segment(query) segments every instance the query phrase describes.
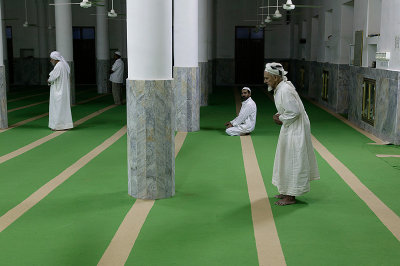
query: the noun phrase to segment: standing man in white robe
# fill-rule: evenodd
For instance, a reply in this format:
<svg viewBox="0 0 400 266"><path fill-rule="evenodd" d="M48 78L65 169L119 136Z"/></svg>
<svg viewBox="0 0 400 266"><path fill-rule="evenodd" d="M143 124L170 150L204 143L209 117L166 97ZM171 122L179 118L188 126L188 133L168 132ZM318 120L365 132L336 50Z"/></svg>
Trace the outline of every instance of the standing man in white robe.
<svg viewBox="0 0 400 266"><path fill-rule="evenodd" d="M110 80L112 84L112 92L114 100L114 104L121 105L122 101L121 97L122 97L123 80L124 70L124 64L121 58L121 53L117 50L114 54L115 63L112 66L111 71Z"/></svg>
<svg viewBox="0 0 400 266"><path fill-rule="evenodd" d="M51 60L50 61L54 67L53 71L50 72L48 82L50 86L49 122L49 128L53 130L65 130L73 128L73 124L71 112L70 99L70 68L68 64L59 52L53 51L50 55Z"/></svg>
<svg viewBox="0 0 400 266"><path fill-rule="evenodd" d="M251 99L251 91L249 87L244 87L241 92L242 104L241 109L238 116L233 120L225 123L226 129L226 133L231 136L237 136L244 135L248 134L254 130L256 122L256 116L257 110L255 102Z"/></svg>
<svg viewBox="0 0 400 266"><path fill-rule="evenodd" d="M274 94L275 104L278 112L273 117L274 122L281 126L276 152L274 164L272 183L277 187L280 194L275 196L279 200L275 204L283 206L296 203L295 197L302 195L310 191L310 181L319 179L319 173L317 164L311 139L310 122L301 100L293 85L285 76L287 73L279 63L270 63L266 65L264 76L264 83L268 84L268 91L274 90Z"/></svg>

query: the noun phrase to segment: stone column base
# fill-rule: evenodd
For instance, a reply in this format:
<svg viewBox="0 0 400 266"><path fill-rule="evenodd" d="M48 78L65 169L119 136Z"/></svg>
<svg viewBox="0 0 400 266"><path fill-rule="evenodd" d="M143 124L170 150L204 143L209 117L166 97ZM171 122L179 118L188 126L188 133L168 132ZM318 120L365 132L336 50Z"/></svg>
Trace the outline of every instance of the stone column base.
<svg viewBox="0 0 400 266"><path fill-rule="evenodd" d="M175 157L174 134L175 112L174 95L172 87L172 80L127 80L126 88L127 92L128 161L128 194L136 198L145 199L156 199L172 197L175 193Z"/></svg>
<svg viewBox="0 0 400 266"><path fill-rule="evenodd" d="M108 60L97 60L96 76L97 92L100 94L104 94L109 92L108 85L109 75L110 65L110 61Z"/></svg>
<svg viewBox="0 0 400 266"><path fill-rule="evenodd" d="M7 102L6 83L5 66L0 66L0 128L3 129L8 128L8 119Z"/></svg>
<svg viewBox="0 0 400 266"><path fill-rule="evenodd" d="M174 78L173 85L175 96L176 113L176 117L175 130L183 132L191 132L200 130L200 98L199 75L199 67L174 67Z"/></svg>
<svg viewBox="0 0 400 266"><path fill-rule="evenodd" d="M72 61L68 61L68 63L70 67L70 93L71 105L75 104L76 103L75 90L75 79L74 66L74 62Z"/></svg>
<svg viewBox="0 0 400 266"><path fill-rule="evenodd" d="M208 62L199 62L200 76L200 105L203 106L207 106L208 104L208 77L207 79L208 73Z"/></svg>

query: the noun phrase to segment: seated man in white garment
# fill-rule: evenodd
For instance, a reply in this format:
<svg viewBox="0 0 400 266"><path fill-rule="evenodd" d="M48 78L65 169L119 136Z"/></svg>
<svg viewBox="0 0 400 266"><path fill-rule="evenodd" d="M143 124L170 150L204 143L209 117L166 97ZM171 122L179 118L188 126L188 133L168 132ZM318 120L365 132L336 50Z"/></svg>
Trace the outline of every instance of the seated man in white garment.
<svg viewBox="0 0 400 266"><path fill-rule="evenodd" d="M231 121L226 123L225 126L227 127L226 132L228 135L233 136L247 135L254 130L256 123L256 116L257 110L255 102L251 99L251 91L249 87L244 87L241 92L242 106L239 115L235 119Z"/></svg>

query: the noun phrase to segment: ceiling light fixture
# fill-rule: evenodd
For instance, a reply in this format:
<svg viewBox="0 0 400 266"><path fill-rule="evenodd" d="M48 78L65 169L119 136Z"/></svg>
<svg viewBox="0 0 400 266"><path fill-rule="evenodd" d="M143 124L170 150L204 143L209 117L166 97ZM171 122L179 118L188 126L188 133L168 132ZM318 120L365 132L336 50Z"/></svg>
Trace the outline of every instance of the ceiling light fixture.
<svg viewBox="0 0 400 266"><path fill-rule="evenodd" d="M295 5L293 4L291 0L287 0L286 4L283 5L283 9L287 10L291 10L295 9Z"/></svg>

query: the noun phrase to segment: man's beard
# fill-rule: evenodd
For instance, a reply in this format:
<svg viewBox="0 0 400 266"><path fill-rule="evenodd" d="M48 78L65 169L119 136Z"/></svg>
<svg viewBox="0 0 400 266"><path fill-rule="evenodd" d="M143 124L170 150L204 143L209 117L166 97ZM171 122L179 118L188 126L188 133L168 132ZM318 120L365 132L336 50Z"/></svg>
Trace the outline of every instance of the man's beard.
<svg viewBox="0 0 400 266"><path fill-rule="evenodd" d="M247 100L249 98L247 97L241 96L241 98L242 102Z"/></svg>
<svg viewBox="0 0 400 266"><path fill-rule="evenodd" d="M55 66L55 63L53 62L51 62L52 66Z"/></svg>
<svg viewBox="0 0 400 266"><path fill-rule="evenodd" d="M269 84L268 87L268 92L273 91L274 90Z"/></svg>

